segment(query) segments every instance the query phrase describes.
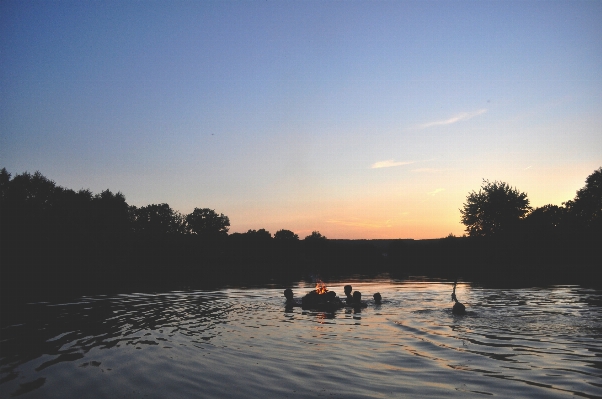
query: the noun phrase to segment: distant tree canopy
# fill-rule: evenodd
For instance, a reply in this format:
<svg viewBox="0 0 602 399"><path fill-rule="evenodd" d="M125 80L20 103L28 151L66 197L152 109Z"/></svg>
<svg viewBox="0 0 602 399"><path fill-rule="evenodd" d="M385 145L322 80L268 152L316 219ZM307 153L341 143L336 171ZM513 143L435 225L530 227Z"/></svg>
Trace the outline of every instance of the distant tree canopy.
<svg viewBox="0 0 602 399"><path fill-rule="evenodd" d="M526 218L525 217L526 226L530 231L538 233L550 232L562 226L564 222L566 213L565 209L556 205L549 204L537 208L530 212Z"/></svg>
<svg viewBox="0 0 602 399"><path fill-rule="evenodd" d="M263 229L255 230L249 229L245 234L247 237L253 240L268 240L272 239L271 233L268 231L262 228Z"/></svg>
<svg viewBox="0 0 602 399"><path fill-rule="evenodd" d="M108 189L98 194L94 195L88 190L75 191L58 186L51 180L45 177L39 171L32 175L26 172L17 175L11 180L11 176L4 167L0 172L0 189L1 193L0 202L0 230L12 239L39 234L46 234L54 237L58 234L81 234L104 235L108 238L127 231L129 226L129 216L128 207L123 194L119 192L115 194Z"/></svg>
<svg viewBox="0 0 602 399"><path fill-rule="evenodd" d="M186 229L184 217L179 212L174 211L167 203L161 204L153 204L138 208L131 206L130 211L132 217L133 231L141 233L162 234L169 233L167 234L185 233Z"/></svg>
<svg viewBox="0 0 602 399"><path fill-rule="evenodd" d="M293 232L289 230L281 229L275 233L274 238L278 240L299 240L299 236Z"/></svg>
<svg viewBox="0 0 602 399"><path fill-rule="evenodd" d="M495 181L491 182L484 180L481 189L477 192L473 191L467 196L467 200L460 211L462 215L461 221L466 226L466 230L470 236L490 236L504 232L509 230L517 225L519 221L525 217L531 209L526 193L519 192L516 188L510 187L507 183Z"/></svg>
<svg viewBox="0 0 602 399"><path fill-rule="evenodd" d="M319 231L313 231L311 234L305 237L305 240L310 241L323 241L327 240L327 237L323 236Z"/></svg>
<svg viewBox="0 0 602 399"><path fill-rule="evenodd" d="M127 204L125 197L121 192L114 193L107 189L98 194L94 194L89 190L75 191L58 186L39 172L18 174L12 178L5 167L0 172L0 233L14 241L20 237L30 237L36 234L45 234L56 237L56 233L76 235L80 238L111 240L117 239L117 234L128 232L151 234L182 234L191 233L206 236L227 234L230 223L228 217L206 208L197 208L190 214L185 216L174 210L167 204L152 204L138 208Z"/></svg>
<svg viewBox="0 0 602 399"><path fill-rule="evenodd" d="M207 208L195 208L193 212L189 214L185 217L186 225L191 232L198 235L209 236L224 236L228 234L230 223L229 218L222 214L217 214L214 210Z"/></svg>

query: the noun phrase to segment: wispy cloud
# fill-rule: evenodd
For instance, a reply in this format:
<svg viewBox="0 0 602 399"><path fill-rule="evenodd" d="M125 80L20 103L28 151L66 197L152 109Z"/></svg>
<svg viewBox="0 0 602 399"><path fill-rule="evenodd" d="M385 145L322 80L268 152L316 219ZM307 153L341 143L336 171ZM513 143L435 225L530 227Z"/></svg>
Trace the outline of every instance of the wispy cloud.
<svg viewBox="0 0 602 399"><path fill-rule="evenodd" d="M428 193L429 195L434 196L439 193L445 191L445 189L443 188L438 188L433 191Z"/></svg>
<svg viewBox="0 0 602 399"><path fill-rule="evenodd" d="M392 159L388 160L377 162L371 165L371 169L392 167L405 165L412 164L415 162L413 161L396 161Z"/></svg>
<svg viewBox="0 0 602 399"><path fill-rule="evenodd" d="M429 122L418 126L419 129L424 129L437 126L441 126L448 125L463 121L466 121L475 117L483 114L487 112L487 109L481 109L476 111L470 112L466 112L460 113L448 119L444 120Z"/></svg>

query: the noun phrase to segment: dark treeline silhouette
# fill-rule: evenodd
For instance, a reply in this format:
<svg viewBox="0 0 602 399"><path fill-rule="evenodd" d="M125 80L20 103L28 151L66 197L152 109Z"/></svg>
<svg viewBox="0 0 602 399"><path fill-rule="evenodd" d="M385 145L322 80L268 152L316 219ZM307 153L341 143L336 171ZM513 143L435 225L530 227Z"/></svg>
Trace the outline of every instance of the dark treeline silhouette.
<svg viewBox="0 0 602 399"><path fill-rule="evenodd" d="M582 282L599 284L602 280L602 167L587 177L585 186L577 192L575 198L560 205L547 205L534 209L530 207L527 195L503 182L490 182L485 179L479 192L469 193L467 200L460 211L468 236L458 238L451 235L444 239L415 241L407 240L392 243L388 254L395 275L420 274L454 279L460 276L474 280L479 280L503 284L556 283Z"/></svg>
<svg viewBox="0 0 602 399"><path fill-rule="evenodd" d="M23 173L12 177L5 168L0 171L0 281L3 298L59 295L63 294L178 288L189 286L291 282L317 273L324 277L358 274L371 275L387 272L396 277L412 275L511 282L521 279L552 279L558 282L568 282L579 279L600 281L602 229L602 167L587 178L585 187L577 192L576 197L560 206L552 205L532 209L525 194L503 183L486 181L479 192L470 193L460 212L469 236L426 240L340 240L328 239L316 231L302 239L290 230L280 230L273 235L264 229L229 234L230 218L207 208L196 208L188 215L181 214L166 204L153 204L139 208L127 204L124 195L107 190L94 194L88 190L75 191L58 186L40 173Z"/></svg>
<svg viewBox="0 0 602 399"><path fill-rule="evenodd" d="M369 272L381 262L382 254L364 242L354 243L328 239L316 231L301 241L293 231L282 229L273 235L264 229L228 234L230 222L228 217L207 208L197 208L186 216L174 210L167 204L153 204L142 207L128 205L123 194L106 190L94 195L89 189L76 191L61 187L38 172L31 174L26 172L13 177L4 167L0 172L0 288L3 298L52 296L65 294L177 288L232 283L247 284L297 280L314 273L331 274Z"/></svg>

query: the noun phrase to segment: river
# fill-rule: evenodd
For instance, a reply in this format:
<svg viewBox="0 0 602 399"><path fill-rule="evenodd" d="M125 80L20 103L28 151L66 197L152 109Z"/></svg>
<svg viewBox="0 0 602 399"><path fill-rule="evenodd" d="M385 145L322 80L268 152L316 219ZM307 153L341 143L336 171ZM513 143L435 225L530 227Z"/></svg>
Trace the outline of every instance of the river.
<svg viewBox="0 0 602 399"><path fill-rule="evenodd" d="M255 287L89 296L68 302L27 303L18 319L2 322L0 341L0 397L30 398L192 398L231 398L262 397L287 398L492 397L602 397L602 290L573 285L505 289L460 282L456 291L458 299L466 305L468 314L459 316L451 314L450 282L382 279L326 281L327 287L342 296L345 283L360 291L368 306L358 311L348 308L331 313L305 311L300 308L284 309L283 286ZM313 288L309 282L299 282L291 286L298 298ZM384 302L377 306L372 299L373 292L381 292Z"/></svg>

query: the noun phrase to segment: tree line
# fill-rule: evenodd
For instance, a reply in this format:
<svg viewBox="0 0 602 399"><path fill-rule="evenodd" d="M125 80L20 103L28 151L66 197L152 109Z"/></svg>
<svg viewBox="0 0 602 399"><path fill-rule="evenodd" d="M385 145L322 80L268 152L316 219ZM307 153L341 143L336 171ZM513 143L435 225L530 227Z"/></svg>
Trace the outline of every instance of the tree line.
<svg viewBox="0 0 602 399"><path fill-rule="evenodd" d="M0 287L5 294L106 290L149 289L170 284L189 285L216 284L227 282L256 283L299 279L313 273L338 275L362 273L374 275L384 271L400 277L415 274L454 278L509 280L548 276L565 281L575 278L600 277L600 245L602 238L602 167L591 174L573 199L562 204L531 208L527 195L503 182L484 180L481 189L469 193L459 213L468 233L463 237L450 237L433 240L332 240L315 231L302 240L293 231L282 229L273 235L265 229L249 230L245 233L229 233L230 221L228 217L209 208L196 208L185 216L164 203L137 207L127 203L124 195L106 190L96 194L86 189L77 191L61 187L38 172L12 175L4 168L0 172Z"/></svg>
<svg viewBox="0 0 602 399"><path fill-rule="evenodd" d="M297 280L312 273L334 273L344 262L348 272L358 271L360 263L367 270L379 258L378 251L363 243L351 244L329 239L316 230L302 240L293 231L282 229L272 234L265 229L249 230L245 233L229 233L230 221L227 216L208 208L196 208L189 214L182 214L165 203L138 207L127 204L124 194L107 190L95 194L86 189L77 191L59 186L39 172L11 175L4 167L0 172L0 283L3 294L75 292L161 288L166 285L173 286L250 282L264 283L271 280Z"/></svg>
<svg viewBox="0 0 602 399"><path fill-rule="evenodd" d="M586 178L585 186L577 191L574 199L563 202L561 206L550 204L535 208L531 207L527 194L504 182L484 180L480 189L469 193L460 211L461 221L466 227L465 237L455 237L450 234L446 239L414 241L400 241L393 244L389 251L394 271L400 275L415 274L431 275L453 279L462 276L470 279L493 281L505 284L524 284L546 282L602 282L602 188L602 168L599 168Z"/></svg>
<svg viewBox="0 0 602 399"><path fill-rule="evenodd" d="M462 223L466 226L466 230L471 237L488 237L507 234L519 235L530 234L594 234L599 233L602 226L602 168L599 168L586 178L586 183L584 187L578 190L574 199L562 203L562 206L550 204L533 209L530 204L527 194L516 189L503 182L484 180L481 190L469 193L467 200L460 211Z"/></svg>

